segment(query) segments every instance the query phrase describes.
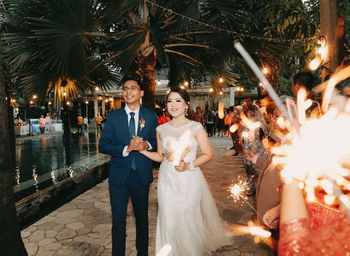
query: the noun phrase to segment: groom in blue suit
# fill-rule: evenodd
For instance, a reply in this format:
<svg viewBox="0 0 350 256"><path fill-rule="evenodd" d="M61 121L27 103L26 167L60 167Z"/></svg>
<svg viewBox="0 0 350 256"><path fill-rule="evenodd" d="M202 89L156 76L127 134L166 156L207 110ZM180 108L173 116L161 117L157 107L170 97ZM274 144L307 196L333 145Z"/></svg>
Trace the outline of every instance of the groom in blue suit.
<svg viewBox="0 0 350 256"><path fill-rule="evenodd" d="M99 152L111 155L109 174L109 189L112 212L112 256L125 256L126 228L126 218L128 201L130 196L136 221L136 241L137 255L140 256L148 255L148 204L149 186L153 179L152 172L152 162L147 158L138 152L142 150L156 150L156 135L157 117L154 112L146 108L141 107L140 101L143 95L142 85L137 79L128 77L123 79L123 91L122 95L125 102L125 107L114 111L109 114L99 142Z"/></svg>

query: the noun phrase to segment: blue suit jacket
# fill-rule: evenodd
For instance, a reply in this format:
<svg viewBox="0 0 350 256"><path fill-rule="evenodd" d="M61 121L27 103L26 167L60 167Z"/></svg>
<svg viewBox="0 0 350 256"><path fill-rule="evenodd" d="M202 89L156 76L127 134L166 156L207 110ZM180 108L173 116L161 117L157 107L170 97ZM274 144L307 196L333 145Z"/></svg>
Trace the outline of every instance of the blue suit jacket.
<svg viewBox="0 0 350 256"><path fill-rule="evenodd" d="M128 126L128 118L125 109L121 108L110 113L104 126L102 135L99 142L99 152L111 155L111 158L109 172L109 184L121 185L125 183L129 173L131 170L131 156L134 156L136 161L136 168L142 183L146 185L151 183L153 179L152 170L152 161L138 152L134 151L130 152L127 157L123 157L122 153L124 149L129 143L131 139ZM156 137L157 117L154 112L146 108L140 107L139 116L139 121L137 135L150 143L152 147L152 150L156 150ZM140 120L144 120L144 124L142 128Z"/></svg>

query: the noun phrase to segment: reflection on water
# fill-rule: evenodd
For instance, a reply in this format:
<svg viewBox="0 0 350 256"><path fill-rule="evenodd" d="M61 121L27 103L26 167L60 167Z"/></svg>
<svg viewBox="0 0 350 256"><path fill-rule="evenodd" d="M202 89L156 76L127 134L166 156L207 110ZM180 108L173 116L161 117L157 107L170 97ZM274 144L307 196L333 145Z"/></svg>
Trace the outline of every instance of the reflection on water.
<svg viewBox="0 0 350 256"><path fill-rule="evenodd" d="M17 139L16 144L16 161L17 167L14 173L14 179L15 191L18 191L29 188L29 183L32 191L29 193L34 193L39 189L55 183L64 178L73 176L74 171L70 166L70 164L88 157L96 155L98 151L97 145L99 134L86 132L82 134L73 134L68 142L64 143L62 135L42 135L40 136L22 139ZM59 177L55 170L61 169L64 168L66 173L65 175Z"/></svg>

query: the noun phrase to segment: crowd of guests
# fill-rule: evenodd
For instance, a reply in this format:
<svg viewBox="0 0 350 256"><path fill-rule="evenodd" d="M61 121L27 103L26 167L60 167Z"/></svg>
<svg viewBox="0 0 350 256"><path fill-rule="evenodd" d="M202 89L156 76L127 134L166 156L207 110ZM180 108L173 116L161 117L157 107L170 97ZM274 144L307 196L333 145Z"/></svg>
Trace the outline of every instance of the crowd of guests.
<svg viewBox="0 0 350 256"><path fill-rule="evenodd" d="M266 99L254 101L247 99L240 105L232 107L228 110L228 116L224 118L225 126L235 127L228 129L232 138L235 154L241 154L243 158L250 187L247 194L256 196L257 219L260 224L271 230L275 243L275 248L279 255L348 255L350 251L350 221L338 207L331 207L319 202L306 202L303 191L299 187L300 183L295 181L286 183L280 175L280 166L273 163L270 151L271 147L281 145L285 142L287 131L279 122L281 112L271 100ZM320 97L312 92L315 84L313 73L306 71L301 71L294 76L292 88L294 97L282 97L282 101L285 105L288 99L295 101L299 88L305 88L308 98L312 100L312 104L305 115L312 117L318 117L322 114L319 101ZM350 88L350 79L341 82L340 95L346 96L344 88ZM257 121L261 125L254 127Z"/></svg>
<svg viewBox="0 0 350 256"><path fill-rule="evenodd" d="M282 115L281 111L270 98L267 97L259 100L245 99L242 103L226 109L224 118L219 118L217 110L208 109L203 111L200 106L188 117L202 124L209 136L226 136L232 138L232 145L233 155L243 157L249 188L247 192L248 196L255 196L257 215L257 221L271 231L274 242L274 248L279 255L350 255L350 221L339 207L331 207L319 202L306 202L304 193L298 186L298 182L286 183L280 175L281 167L273 163L271 148L286 143L284 139L289 131L278 122ZM312 103L305 115L315 118L322 116L320 97L313 89L316 84L314 75L308 71L301 71L294 76L291 90L294 96L281 96L284 105L289 100L296 102L298 90L302 88L306 91L307 97ZM337 85L340 95L349 97L350 77ZM169 117L166 112L160 111L158 115L159 124L170 121ZM260 126L254 126L257 122Z"/></svg>

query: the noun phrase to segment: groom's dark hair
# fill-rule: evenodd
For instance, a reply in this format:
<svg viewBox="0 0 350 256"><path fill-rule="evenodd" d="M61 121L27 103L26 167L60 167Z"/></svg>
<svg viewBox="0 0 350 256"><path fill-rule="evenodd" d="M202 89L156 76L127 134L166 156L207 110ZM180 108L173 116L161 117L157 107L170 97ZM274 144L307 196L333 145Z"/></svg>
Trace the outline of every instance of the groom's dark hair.
<svg viewBox="0 0 350 256"><path fill-rule="evenodd" d="M138 77L129 75L125 75L127 76L124 76L121 82L122 87L123 86L125 82L131 80L136 82L142 91L143 89L143 85L141 81Z"/></svg>

